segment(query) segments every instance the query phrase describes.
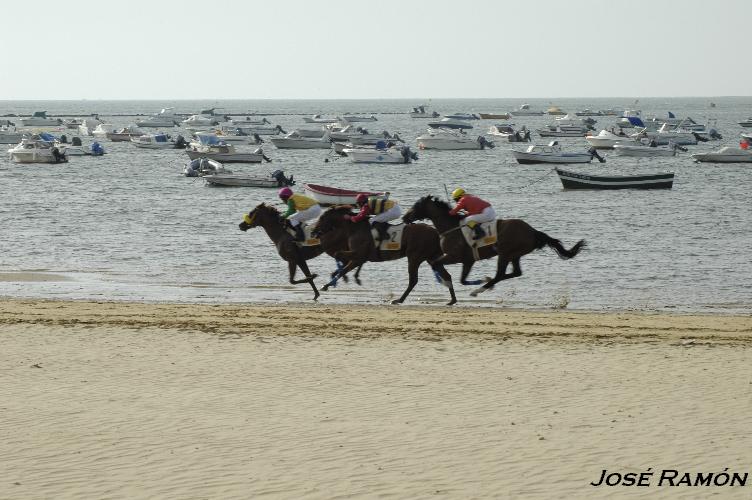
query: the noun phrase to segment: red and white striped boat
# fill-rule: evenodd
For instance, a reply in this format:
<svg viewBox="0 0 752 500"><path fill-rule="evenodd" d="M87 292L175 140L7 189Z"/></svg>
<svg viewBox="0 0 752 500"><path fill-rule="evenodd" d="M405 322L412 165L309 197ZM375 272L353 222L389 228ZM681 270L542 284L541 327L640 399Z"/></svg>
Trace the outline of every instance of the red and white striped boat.
<svg viewBox="0 0 752 500"><path fill-rule="evenodd" d="M384 196L386 192L376 192L349 190L313 184L303 184L306 195L318 201L322 205L355 204L357 195L363 193L369 196Z"/></svg>

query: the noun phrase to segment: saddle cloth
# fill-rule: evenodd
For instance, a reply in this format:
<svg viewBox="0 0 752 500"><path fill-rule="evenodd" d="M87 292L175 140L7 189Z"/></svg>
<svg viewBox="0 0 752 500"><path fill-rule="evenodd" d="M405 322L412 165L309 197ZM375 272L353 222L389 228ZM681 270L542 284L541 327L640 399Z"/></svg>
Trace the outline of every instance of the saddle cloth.
<svg viewBox="0 0 752 500"><path fill-rule="evenodd" d="M486 235L478 239L473 239L474 234L474 230L465 225L463 225L461 230L466 241L470 247L479 248L494 244L497 240L497 221L481 223L481 227Z"/></svg>
<svg viewBox="0 0 752 500"><path fill-rule="evenodd" d="M320 245L320 239L312 237L311 233L314 225L303 222L301 224L303 229L304 237L304 241L294 241L299 246L304 247L315 246ZM296 234L294 229L288 227L287 232L294 238Z"/></svg>
<svg viewBox="0 0 752 500"><path fill-rule="evenodd" d="M390 225L387 231L387 238L381 241L378 247L380 251L393 251L400 250L403 230L405 225L404 223L394 225ZM377 244L379 235L377 229L373 228L371 230L374 243L374 247Z"/></svg>

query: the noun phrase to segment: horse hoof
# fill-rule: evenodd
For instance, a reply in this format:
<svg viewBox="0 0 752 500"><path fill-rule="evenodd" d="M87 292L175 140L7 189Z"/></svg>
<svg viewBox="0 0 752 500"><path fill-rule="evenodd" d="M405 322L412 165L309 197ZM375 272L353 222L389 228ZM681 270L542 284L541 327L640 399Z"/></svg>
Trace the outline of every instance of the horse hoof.
<svg viewBox="0 0 752 500"><path fill-rule="evenodd" d="M326 285L325 285L320 289L325 292L328 290L329 286L328 284Z"/></svg>
<svg viewBox="0 0 752 500"><path fill-rule="evenodd" d="M487 276L483 278L483 282L487 283L491 281L492 279L491 277Z"/></svg>
<svg viewBox="0 0 752 500"><path fill-rule="evenodd" d="M317 274L311 274L309 278L307 279L310 281L314 281L318 276Z"/></svg>
<svg viewBox="0 0 752 500"><path fill-rule="evenodd" d="M319 299L320 294L318 294L314 296L313 301L317 301L318 297Z"/></svg>
<svg viewBox="0 0 752 500"><path fill-rule="evenodd" d="M392 303L390 304L394 305L398 305L402 303L399 299L397 299L390 302Z"/></svg>
<svg viewBox="0 0 752 500"><path fill-rule="evenodd" d="M355 282L358 286L362 286L362 282L358 277L357 279L356 277Z"/></svg>
<svg viewBox="0 0 752 500"><path fill-rule="evenodd" d="M454 305L457 301L458 300L454 299L450 301L445 305L449 306Z"/></svg>

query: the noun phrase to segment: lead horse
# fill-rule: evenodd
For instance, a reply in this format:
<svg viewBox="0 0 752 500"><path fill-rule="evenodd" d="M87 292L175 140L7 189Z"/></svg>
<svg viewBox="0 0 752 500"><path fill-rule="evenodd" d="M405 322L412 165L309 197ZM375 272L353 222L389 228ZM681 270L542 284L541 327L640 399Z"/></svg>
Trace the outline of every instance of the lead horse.
<svg viewBox="0 0 752 500"><path fill-rule="evenodd" d="M277 209L262 202L248 213L239 225L239 229L244 232L253 227L262 227L275 245L278 253L288 263L289 273L289 280L291 284L298 284L308 282L314 291L314 300L321 296L314 282L317 274L311 274L306 261L321 255L325 250L321 245L299 246L285 228L285 221ZM294 279L298 267L305 274L305 279L299 280ZM361 284L358 278L360 267L358 267L355 277L357 283ZM333 240L333 244L338 243Z"/></svg>
<svg viewBox="0 0 752 500"><path fill-rule="evenodd" d="M423 261L428 262L441 281L449 290L451 298L447 305L456 304L456 297L450 275L443 265L435 262L442 254L436 229L424 224L410 224L403 227L399 242L399 249L391 250L381 250L376 246L368 219L353 223L345 217L352 214L352 207L348 205L340 205L329 209L321 215L314 229L314 233L321 239L322 246L326 251L347 264L321 290L326 291L329 286L335 285L338 278L345 276L348 271L367 262L377 262L407 258L409 281L406 289L399 299L394 300L391 304L399 304L403 302L418 282L418 270Z"/></svg>
<svg viewBox="0 0 752 500"><path fill-rule="evenodd" d="M535 250L548 246L554 249L562 259L572 259L586 246L585 240L580 240L570 249L566 249L561 242L534 228L521 219L501 219L496 221L497 239L494 244L477 249L479 259L486 259L498 256L497 270L496 275L471 293L472 297L493 288L499 281L521 276L520 258ZM462 233L460 223L462 216L448 214L451 209L450 204L431 195L419 199L403 217L404 221L409 223L424 219L430 219L440 234L441 246L444 254L433 264L462 264L461 284L479 284L479 282L468 282L467 277L476 259L471 248ZM513 269L512 274L506 274L506 269L511 262Z"/></svg>

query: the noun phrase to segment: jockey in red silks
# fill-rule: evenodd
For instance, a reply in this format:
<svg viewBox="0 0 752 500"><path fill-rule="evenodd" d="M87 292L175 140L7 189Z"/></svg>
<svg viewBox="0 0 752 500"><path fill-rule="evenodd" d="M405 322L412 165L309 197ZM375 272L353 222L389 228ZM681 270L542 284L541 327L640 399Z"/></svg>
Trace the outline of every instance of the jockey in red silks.
<svg viewBox="0 0 752 500"><path fill-rule="evenodd" d="M481 223L494 221L496 218L496 214L490 203L476 196L466 193L463 188L457 188L452 193L452 197L457 203L455 207L448 213L455 216L461 209L467 214L464 218L461 224L466 225L474 230L474 239L479 239L485 235L480 225Z"/></svg>

